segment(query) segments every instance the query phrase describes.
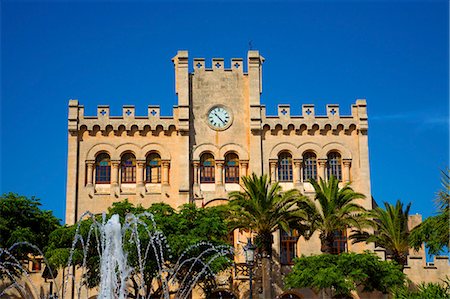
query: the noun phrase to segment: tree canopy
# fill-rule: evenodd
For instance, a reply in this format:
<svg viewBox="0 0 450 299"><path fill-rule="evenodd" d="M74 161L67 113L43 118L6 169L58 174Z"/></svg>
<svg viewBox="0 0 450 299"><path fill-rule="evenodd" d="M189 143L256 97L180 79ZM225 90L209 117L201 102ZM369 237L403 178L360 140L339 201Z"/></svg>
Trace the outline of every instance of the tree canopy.
<svg viewBox="0 0 450 299"><path fill-rule="evenodd" d="M51 232L60 227L59 219L56 218L51 211L42 210L40 200L34 197L29 198L24 196L13 193L8 193L0 196L0 250L0 261L3 266L0 270L0 278L7 276L10 278L23 274L23 270L20 261L29 258L28 255L39 255L40 253L48 243Z"/></svg>
<svg viewBox="0 0 450 299"><path fill-rule="evenodd" d="M385 249L392 255L392 259L394 260L403 268L407 261L407 257L410 246L410 232L408 226L409 211L411 204L404 207L402 202L398 200L395 205L384 202L385 209L378 207L372 210L367 213L367 223L374 229L374 233L359 231L354 231L350 238L356 243L360 242L375 243L379 246Z"/></svg>
<svg viewBox="0 0 450 299"><path fill-rule="evenodd" d="M309 235L304 236L308 239L315 231L319 231L321 243L321 251L325 253L332 253L332 245L334 241L336 231L341 231L345 230L349 227L359 227L363 220L362 214L365 210L362 206L358 205L354 200L365 198L363 194L355 192L348 183L339 189L339 182L336 177L332 176L327 182L320 178L320 183L313 179L309 180L315 189L315 199L318 204L313 200L306 197L301 206L308 216Z"/></svg>
<svg viewBox="0 0 450 299"><path fill-rule="evenodd" d="M20 242L27 242L36 246L42 250L48 241L49 234L60 225L59 219L56 218L51 211L40 210L41 204L39 199L34 197L28 198L24 196L13 193L8 193L0 196L0 247L4 248L8 248L14 244ZM31 249L26 249L21 253L26 253Z"/></svg>
<svg viewBox="0 0 450 299"><path fill-rule="evenodd" d="M393 288L403 286L406 277L400 269L398 265L388 261L381 261L375 254L371 253L358 254L354 253L344 253L339 255L331 255L327 254L308 256L303 256L295 260L292 272L285 277L285 286L288 288L311 288L317 292L324 290L332 291L331 296L343 297L350 296L351 291L355 290L360 287L366 292L377 291L385 293L390 292Z"/></svg>

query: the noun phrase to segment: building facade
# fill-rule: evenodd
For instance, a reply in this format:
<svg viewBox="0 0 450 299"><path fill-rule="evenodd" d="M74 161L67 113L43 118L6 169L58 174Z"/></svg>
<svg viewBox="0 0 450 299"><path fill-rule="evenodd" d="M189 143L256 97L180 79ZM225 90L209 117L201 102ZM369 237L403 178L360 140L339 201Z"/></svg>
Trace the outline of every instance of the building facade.
<svg viewBox="0 0 450 299"><path fill-rule="evenodd" d="M124 106L122 116L110 116L109 106L98 106L96 116L84 116L84 107L75 100L70 100L68 123L68 161L66 215L66 224L74 224L86 210L97 214L106 210L114 202L126 199L133 203L147 207L154 203L164 202L176 207L186 203L194 203L200 206L209 206L226 203L228 192L241 190L240 177L253 173L270 175L272 181L278 181L285 190L297 188L304 194L313 196L313 189L308 180L336 176L342 183L351 182L352 187L367 196L358 203L368 209L372 208L370 181L368 141L368 119L365 99L359 99L351 106L351 115L340 115L339 105L331 104L326 106L326 115L316 115L314 104L302 105L302 115L292 115L289 105L278 105L278 114L273 116L266 115L266 108L261 103L263 58L258 51L249 51L244 72L244 59L232 59L227 69L224 59L212 59L211 66L207 67L204 59L194 59L191 66L187 51L179 51L173 59L175 71L175 89L179 103L174 107L172 116L161 116L159 106L148 106L148 115L136 116L134 106ZM317 235L308 241L284 232L274 235L274 251L278 256L279 267L290 264L294 256L320 253L320 241ZM346 232L342 232L342 236L335 245L335 251L361 251L372 247L362 244L353 245L346 242ZM233 234L235 246L239 248L246 242L245 236L237 231Z"/></svg>

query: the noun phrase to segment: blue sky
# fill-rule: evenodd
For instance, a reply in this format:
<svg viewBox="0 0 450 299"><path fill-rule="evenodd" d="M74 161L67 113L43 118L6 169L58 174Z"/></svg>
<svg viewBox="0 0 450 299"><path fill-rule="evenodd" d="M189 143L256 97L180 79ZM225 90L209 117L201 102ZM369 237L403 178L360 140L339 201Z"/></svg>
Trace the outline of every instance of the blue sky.
<svg viewBox="0 0 450 299"><path fill-rule="evenodd" d="M313 103L322 114L327 103L340 103L342 113L349 114L351 105L358 97L368 100L370 157L373 195L378 202L401 200L412 203L412 212L428 216L434 213L433 199L440 186L440 170L449 166L449 114L448 1L349 1L229 2L127 2L1 1L1 192L13 192L41 198L45 209L51 209L59 218L64 219L67 140L67 106L69 98L77 98L86 108L86 114L94 115L97 104L109 104L113 114L119 115L123 104L134 104L138 114L145 115L147 104L159 104L163 115L172 115L172 105L176 104L172 58L178 49L188 49L191 57L222 58L245 57L250 43L265 57L262 100L270 113L275 114L277 103L291 103L292 113L299 114L302 104Z"/></svg>

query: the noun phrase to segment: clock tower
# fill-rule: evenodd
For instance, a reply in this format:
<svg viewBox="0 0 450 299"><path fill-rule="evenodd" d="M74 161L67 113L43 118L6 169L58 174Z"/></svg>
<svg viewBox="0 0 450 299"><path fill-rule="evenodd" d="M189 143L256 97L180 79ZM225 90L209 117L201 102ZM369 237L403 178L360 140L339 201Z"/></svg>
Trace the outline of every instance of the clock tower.
<svg viewBox="0 0 450 299"><path fill-rule="evenodd" d="M200 57L193 60L193 72L189 73L188 89L191 118L189 122L191 159L193 163L193 199L201 198L203 202L227 198L227 193L239 189L239 180L232 180L224 169L230 166L230 157L234 157L235 171L242 175L247 174L249 167L254 172L260 173L262 169L261 164L261 137L258 131L252 132L252 123L256 122L260 129L261 115L260 97L261 89L261 69L264 58L260 56L258 51L250 51L248 57L248 71L244 73L244 66L243 59L234 58L227 62L220 58L213 58L210 64ZM215 166L213 173L205 174L205 160L207 156L211 158L211 166ZM174 59L176 69L181 53L187 58L187 52L181 50ZM176 86L184 85L184 82L176 82Z"/></svg>

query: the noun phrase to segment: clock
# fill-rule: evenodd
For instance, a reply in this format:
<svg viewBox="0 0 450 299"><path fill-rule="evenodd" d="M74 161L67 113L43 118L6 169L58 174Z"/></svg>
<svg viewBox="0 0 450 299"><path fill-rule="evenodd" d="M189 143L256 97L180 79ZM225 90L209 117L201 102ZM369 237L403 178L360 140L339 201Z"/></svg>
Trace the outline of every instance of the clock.
<svg viewBox="0 0 450 299"><path fill-rule="evenodd" d="M214 106L208 111L207 116L207 122L210 127L215 130L225 130L231 125L232 121L232 117L231 110L226 107L221 105L216 105L218 106Z"/></svg>

